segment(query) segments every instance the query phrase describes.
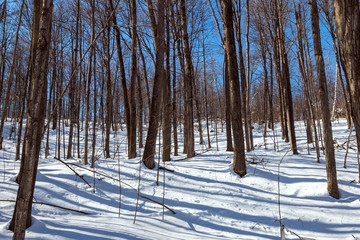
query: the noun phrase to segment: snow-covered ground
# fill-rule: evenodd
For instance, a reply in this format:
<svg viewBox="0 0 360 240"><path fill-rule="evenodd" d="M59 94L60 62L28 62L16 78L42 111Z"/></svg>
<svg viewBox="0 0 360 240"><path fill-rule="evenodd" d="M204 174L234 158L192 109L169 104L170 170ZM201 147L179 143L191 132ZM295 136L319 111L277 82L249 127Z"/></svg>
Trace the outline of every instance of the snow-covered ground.
<svg viewBox="0 0 360 240"><path fill-rule="evenodd" d="M61 159L82 176L91 186L87 184L64 164L54 158L56 135L55 131L50 133L51 157L40 157L34 200L88 213L88 215L51 206L38 204L33 204L33 225L26 231L26 239L84 239L88 240L105 239L280 239L280 214L286 239L350 240L360 239L360 185L358 179L355 141L351 141L347 162L347 168L343 168L345 149L340 146L336 148L338 181L342 199L337 200L328 196L327 190L325 164L323 155L320 164L316 163L315 150L311 150L309 156L305 130L302 123L296 123L296 131L299 154L294 156L289 150L289 145L269 131L265 150L261 127L255 127L254 132L255 150L247 154L247 175L241 178L232 171L232 152L226 152L225 133L218 133L218 149L212 132L212 149L208 149L204 146L196 145L197 156L187 160L184 155L174 157L165 167L175 172L159 170L159 185L157 185L157 169L151 170L141 167L140 194L157 202L140 197L137 204L137 195L140 160L141 152L136 159L127 159L123 131L112 137L112 159L104 159L103 153L99 150L95 170L102 175L89 171L90 167L82 165L78 159L63 159L64 150L61 146ZM3 148L0 152L0 200L16 200L17 185L14 180L19 168L19 161L14 163L15 141L6 139ZM13 212L14 202L0 201L0 239L12 239L12 233L7 229ZM344 119L333 123L334 137L338 146L344 143L349 135ZM98 149L102 147L102 137L99 131L97 142ZM158 203L163 203L177 213L175 215ZM8 138L9 125L7 124L4 137ZM277 144L277 151L274 151L274 139ZM137 212L135 224L134 219L137 207ZM279 127L275 133L280 134ZM120 176L122 183L118 181Z"/></svg>

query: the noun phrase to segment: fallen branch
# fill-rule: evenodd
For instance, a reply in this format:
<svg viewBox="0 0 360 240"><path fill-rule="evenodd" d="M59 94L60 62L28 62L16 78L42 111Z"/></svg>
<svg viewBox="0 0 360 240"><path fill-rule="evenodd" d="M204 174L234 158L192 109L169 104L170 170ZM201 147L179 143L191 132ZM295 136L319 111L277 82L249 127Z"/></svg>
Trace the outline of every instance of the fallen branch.
<svg viewBox="0 0 360 240"><path fill-rule="evenodd" d="M151 199L150 198L143 195L139 194L139 197L146 199L152 202L160 205L164 207L170 211L171 213L176 214L176 212L164 204L161 203L155 200Z"/></svg>
<svg viewBox="0 0 360 240"><path fill-rule="evenodd" d="M83 178L85 177L83 177L79 174L72 168L69 166L69 164L56 157L53 158L59 161L65 165L72 171L76 174L76 176L80 177L91 189L91 185Z"/></svg>
<svg viewBox="0 0 360 240"><path fill-rule="evenodd" d="M65 210L75 212L86 215L90 215L89 213L82 211L68 208L52 204L43 202L33 201L33 204L36 204L49 206L62 209ZM0 200L0 202L9 202L16 203L16 201L14 200Z"/></svg>

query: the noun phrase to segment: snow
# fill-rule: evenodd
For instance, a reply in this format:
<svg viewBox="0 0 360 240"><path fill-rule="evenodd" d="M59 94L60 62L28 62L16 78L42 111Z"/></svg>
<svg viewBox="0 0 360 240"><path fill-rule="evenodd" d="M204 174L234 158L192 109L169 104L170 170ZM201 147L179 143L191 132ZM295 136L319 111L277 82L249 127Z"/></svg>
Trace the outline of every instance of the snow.
<svg viewBox="0 0 360 240"><path fill-rule="evenodd" d="M289 144L281 141L279 125L276 130L277 135L274 139L272 131L268 131L267 150L264 145L261 126L256 126L254 132L255 150L247 154L247 175L241 178L232 171L232 152L226 152L226 136L224 132L219 132L218 150L213 136L212 149L208 149L204 146L196 145L197 156L188 160L184 155L172 156L172 161L164 165L175 172L159 170L159 185L156 184L157 169L150 170L141 165L140 194L164 204L177 213L173 214L165 208L144 198L139 198L135 225L134 218L136 209L140 156L135 159L127 159L124 141L125 131L112 136L112 158L105 159L101 150L102 138L100 128L98 136L96 171L102 174L94 174L81 164L78 159L64 159L61 152L61 158L90 184L91 188L62 163L54 158L55 152L56 132L52 131L50 135L51 146L50 157L44 158L43 151L39 164L34 200L88 213L88 215L47 205L34 204L32 214L32 226L26 230L26 239L84 239L88 240L109 239L280 239L279 200L280 204L281 224L285 225L285 239L315 239L319 240L360 239L360 186L358 182L357 162L353 132L347 163L347 169L343 167L346 149L336 146L337 172L341 198L337 200L328 196L324 156L321 157L321 163L316 162L315 152L310 145L311 152L309 156L305 128L299 121L296 125L297 142L299 155L293 155L289 148ZM15 200L17 189L15 178L19 168L19 161L14 161L16 141L5 139L4 148L0 152L0 200ZM0 239L11 239L13 234L8 229L15 202L0 201ZM349 134L344 119L333 123L333 133L337 143L345 142ZM9 135L10 124L6 126L4 137ZM273 139L279 144L274 152ZM119 185L119 169L122 182Z"/></svg>

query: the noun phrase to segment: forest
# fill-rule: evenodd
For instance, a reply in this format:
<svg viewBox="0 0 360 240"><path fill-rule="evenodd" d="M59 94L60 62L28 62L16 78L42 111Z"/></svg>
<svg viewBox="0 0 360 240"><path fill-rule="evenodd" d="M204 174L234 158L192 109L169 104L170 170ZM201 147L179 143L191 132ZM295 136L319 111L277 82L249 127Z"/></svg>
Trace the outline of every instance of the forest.
<svg viewBox="0 0 360 240"><path fill-rule="evenodd" d="M121 203L125 205L124 229L108 237L89 234L88 239L169 239L168 235L145 234L137 235L141 227L161 232L161 223L151 226L150 221L158 212L153 206L162 207L162 221L166 212L175 214L174 205L194 207L187 201L195 201L212 220L206 221L194 209L190 215L174 215L172 221L187 221L193 232L181 231L166 222L166 232L177 232L179 239L319 239L360 239L360 225L353 220L359 217L360 173L359 149L360 143L360 0L354 0L129 0L2 0L0 6L0 158L4 165L0 202L0 238L25 239L25 233L36 239L42 239L29 229L45 231L52 225L37 219L42 216L40 205L63 209L47 212L56 219L67 211L88 214L80 209L84 201L94 201L99 213L107 203L101 192L116 202L107 206L120 216ZM347 213L350 219L342 220L348 230L336 230L338 226L322 222L324 218L311 218L310 222L320 222L326 230L320 233L313 227L304 229L305 235L317 232L314 236L304 236L294 222L283 221L281 198L307 199L311 195L311 205L317 205L316 199ZM243 220L235 212L241 209L238 205L214 206L234 198L233 194L246 194L250 187L258 196L251 200L263 213L275 207L274 223L269 224L272 214L257 218L257 212L247 207L243 218L254 223L242 225L228 219ZM131 215L125 211L135 212L134 223L139 210L140 225L128 235L122 235L134 227L128 224ZM52 183L59 193L61 184L69 184L72 194L49 193ZM181 185L189 196L165 195L177 185ZM52 231L60 239L83 239L84 235L73 237ZM204 204L209 196L218 196L211 205ZM191 199L190 187L195 186L195 196L203 200ZM76 210L67 202L74 198L78 199ZM287 184L292 184L288 194L280 194ZM199 228L192 226L196 216L201 219ZM152 207L142 207L141 201L153 203ZM64 206L52 194L64 199ZM291 215L291 204L284 209ZM281 176L288 176L287 182L281 181ZM248 195L240 203L247 205ZM299 209L304 206L294 203L293 207ZM95 222L87 230L97 227ZM315 216L317 210L308 210ZM214 180L217 184L209 189ZM263 205L259 202L269 198ZM341 216L334 212L334 218Z"/></svg>

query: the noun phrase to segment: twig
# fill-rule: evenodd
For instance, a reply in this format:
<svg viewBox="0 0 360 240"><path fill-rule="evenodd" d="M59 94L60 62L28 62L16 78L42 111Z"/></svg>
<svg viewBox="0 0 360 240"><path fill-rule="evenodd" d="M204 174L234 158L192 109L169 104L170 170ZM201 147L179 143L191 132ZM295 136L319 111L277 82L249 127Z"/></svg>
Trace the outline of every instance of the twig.
<svg viewBox="0 0 360 240"><path fill-rule="evenodd" d="M61 209L75 212L86 215L90 215L89 213L82 211L68 208L52 204L48 203L41 202L35 201L33 201L33 204L36 204L49 206L59 208ZM14 200L0 200L0 202L11 202L16 203L16 201Z"/></svg>

